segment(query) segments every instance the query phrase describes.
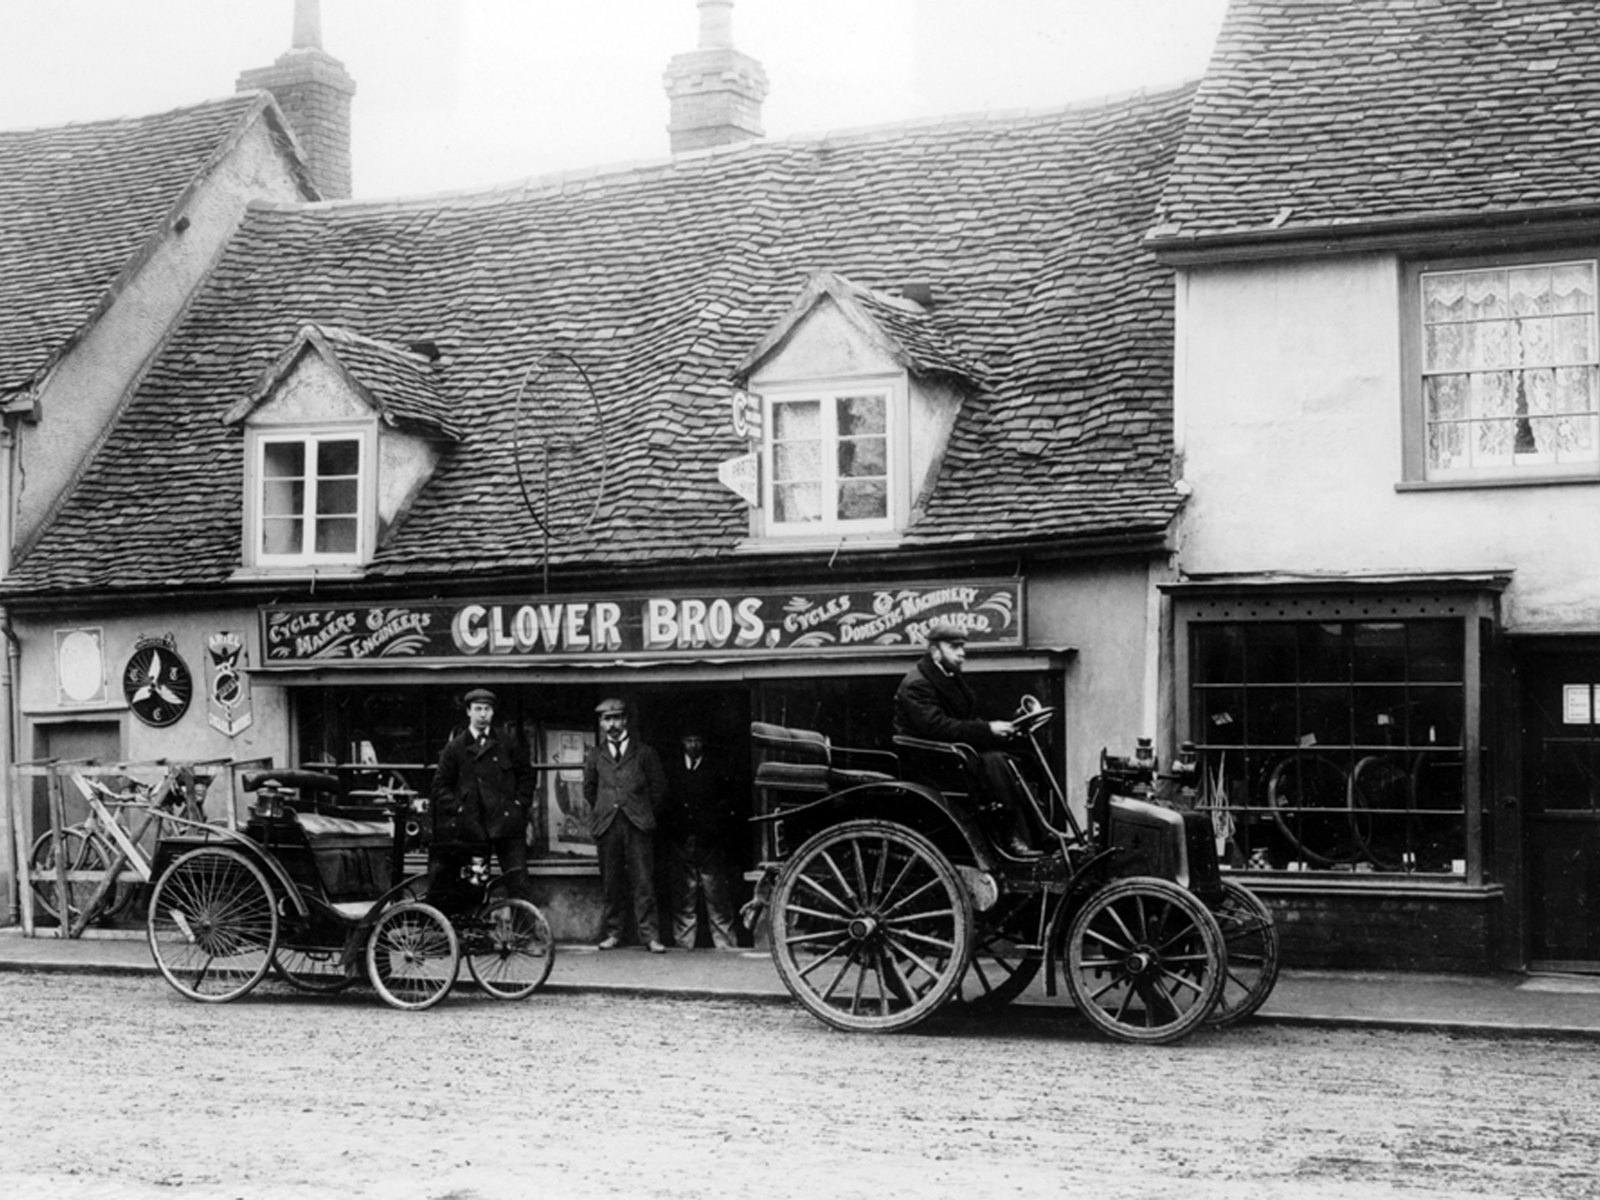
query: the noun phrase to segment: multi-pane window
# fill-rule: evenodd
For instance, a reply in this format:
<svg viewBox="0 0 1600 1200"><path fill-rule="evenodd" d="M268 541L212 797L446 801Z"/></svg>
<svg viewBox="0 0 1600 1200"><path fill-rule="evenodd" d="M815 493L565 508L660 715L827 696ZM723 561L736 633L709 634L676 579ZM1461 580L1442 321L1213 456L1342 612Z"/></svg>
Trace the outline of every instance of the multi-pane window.
<svg viewBox="0 0 1600 1200"><path fill-rule="evenodd" d="M1466 624L1458 618L1380 620L1205 621L1189 623L1189 724L1204 770L1199 802L1209 808L1223 861L1235 867L1265 870L1465 874L1467 855L1466 757L1468 710Z"/></svg>
<svg viewBox="0 0 1600 1200"><path fill-rule="evenodd" d="M362 438L347 433L299 435L263 435L257 440L255 549L257 562L266 565L357 561L361 552L363 515Z"/></svg>
<svg viewBox="0 0 1600 1200"><path fill-rule="evenodd" d="M891 514L890 396L886 391L849 391L772 398L769 452L769 531L804 532L887 528Z"/></svg>
<svg viewBox="0 0 1600 1200"><path fill-rule="evenodd" d="M1597 365L1600 361L1597 315L1596 262L1590 260L1423 272L1420 277L1423 406L1426 478L1439 480L1543 472L1592 472L1600 462L1600 405L1597 401Z"/></svg>

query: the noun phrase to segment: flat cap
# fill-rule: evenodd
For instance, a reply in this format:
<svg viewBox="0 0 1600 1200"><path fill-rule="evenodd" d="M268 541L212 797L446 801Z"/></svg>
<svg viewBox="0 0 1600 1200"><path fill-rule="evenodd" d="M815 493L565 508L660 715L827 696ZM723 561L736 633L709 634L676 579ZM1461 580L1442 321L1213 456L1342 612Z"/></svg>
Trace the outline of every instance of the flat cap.
<svg viewBox="0 0 1600 1200"><path fill-rule="evenodd" d="M958 642L965 643L968 639L967 631L957 623L947 620L934 621L927 629L925 635L926 640L930 645L939 642Z"/></svg>
<svg viewBox="0 0 1600 1200"><path fill-rule="evenodd" d="M491 705L497 704L497 696L491 691L484 688L476 688L467 692L463 699L464 704L469 705L476 703L485 703Z"/></svg>
<svg viewBox="0 0 1600 1200"><path fill-rule="evenodd" d="M627 708L625 702L618 698L613 697L602 700L596 707L595 712L600 715L613 714L626 714Z"/></svg>

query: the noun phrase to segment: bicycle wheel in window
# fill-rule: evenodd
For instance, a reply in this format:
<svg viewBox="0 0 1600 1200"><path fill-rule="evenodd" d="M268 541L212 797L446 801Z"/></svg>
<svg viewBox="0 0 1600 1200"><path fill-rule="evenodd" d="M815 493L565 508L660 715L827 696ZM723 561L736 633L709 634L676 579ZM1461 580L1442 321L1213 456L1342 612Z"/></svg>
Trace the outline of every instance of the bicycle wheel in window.
<svg viewBox="0 0 1600 1200"><path fill-rule="evenodd" d="M406 901L387 909L373 926L366 946L366 962L369 979L385 1001L396 1008L424 1010L442 1001L453 985L460 962L459 942L451 922L437 909L422 902Z"/></svg>
<svg viewBox="0 0 1600 1200"><path fill-rule="evenodd" d="M495 999L512 1000L525 998L540 988L548 978L553 964L555 947L548 921L536 906L524 899L500 899L483 906L464 922L459 930L463 953L470 975L485 992Z"/></svg>
<svg viewBox="0 0 1600 1200"><path fill-rule="evenodd" d="M252 990L269 969L279 929L273 892L263 872L242 853L228 848L202 847L183 854L163 873L155 885L146 920L148 940L156 965L171 986L190 999L207 1002L228 1002Z"/></svg>
<svg viewBox="0 0 1600 1200"><path fill-rule="evenodd" d="M1361 759L1351 774L1349 786L1349 802L1353 817L1358 817L1364 858L1377 870L1394 871L1411 868L1415 861L1415 827L1411 776L1394 755L1373 755Z"/></svg>
<svg viewBox="0 0 1600 1200"><path fill-rule="evenodd" d="M1223 880L1223 900L1212 910L1222 932L1226 953L1226 962L1222 992L1207 1021L1218 1027L1232 1026L1259 1010L1274 988L1279 973L1279 937L1272 912L1260 898L1246 888L1230 880Z"/></svg>
<svg viewBox="0 0 1600 1200"><path fill-rule="evenodd" d="M1266 798L1276 824L1286 841L1311 865L1324 866L1351 863L1365 857L1362 841L1364 814L1353 816L1350 806L1347 775L1341 766L1325 755L1293 754L1277 762L1268 777Z"/></svg>

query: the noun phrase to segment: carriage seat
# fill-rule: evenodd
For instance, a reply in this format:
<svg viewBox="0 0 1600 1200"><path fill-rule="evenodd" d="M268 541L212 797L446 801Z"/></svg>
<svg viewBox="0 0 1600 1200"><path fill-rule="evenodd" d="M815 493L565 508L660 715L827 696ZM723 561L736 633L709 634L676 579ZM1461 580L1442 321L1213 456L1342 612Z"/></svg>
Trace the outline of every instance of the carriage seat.
<svg viewBox="0 0 1600 1200"><path fill-rule="evenodd" d="M896 734L893 740L905 769L904 776L907 780L934 788L948 797L963 797L979 790L981 774L978 752L969 744L946 742Z"/></svg>
<svg viewBox="0 0 1600 1200"><path fill-rule="evenodd" d="M891 781L897 767L892 754L834 748L827 736L817 731L791 728L762 722L751 722L751 736L763 758L756 770L756 787L821 795L866 783ZM853 765L865 761L878 763L891 769L883 770Z"/></svg>

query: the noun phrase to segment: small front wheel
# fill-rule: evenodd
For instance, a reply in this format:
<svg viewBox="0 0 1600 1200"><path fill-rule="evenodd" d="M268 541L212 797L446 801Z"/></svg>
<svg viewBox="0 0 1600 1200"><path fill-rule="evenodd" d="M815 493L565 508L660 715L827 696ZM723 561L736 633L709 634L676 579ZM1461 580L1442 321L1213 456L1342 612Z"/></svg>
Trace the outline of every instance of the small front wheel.
<svg viewBox="0 0 1600 1200"><path fill-rule="evenodd" d="M463 953L471 976L484 991L495 999L514 1000L529 996L543 985L551 972L555 951L554 940L548 922L540 910L528 900L507 898L493 901L477 910L462 927Z"/></svg>
<svg viewBox="0 0 1600 1200"><path fill-rule="evenodd" d="M1105 1034L1127 1041L1162 1045L1179 1040L1198 1028L1213 1011L1223 987L1226 963L1223 936L1215 918L1193 894L1175 883L1156 877L1133 877L1116 881L1089 895L1068 926L1064 967L1068 988L1079 1011Z"/></svg>
<svg viewBox="0 0 1600 1200"><path fill-rule="evenodd" d="M376 922L367 940L366 961L369 979L382 998L393 1007L416 1010L430 1008L446 997L454 982L460 959L460 948L454 928L444 914L426 903L407 901L388 908Z"/></svg>
<svg viewBox="0 0 1600 1200"><path fill-rule="evenodd" d="M237 850L204 846L183 854L158 878L147 914L147 937L156 965L171 986L192 1000L217 1003L230 1001L249 992L269 970L278 934L278 917L272 889L260 868Z"/></svg>

